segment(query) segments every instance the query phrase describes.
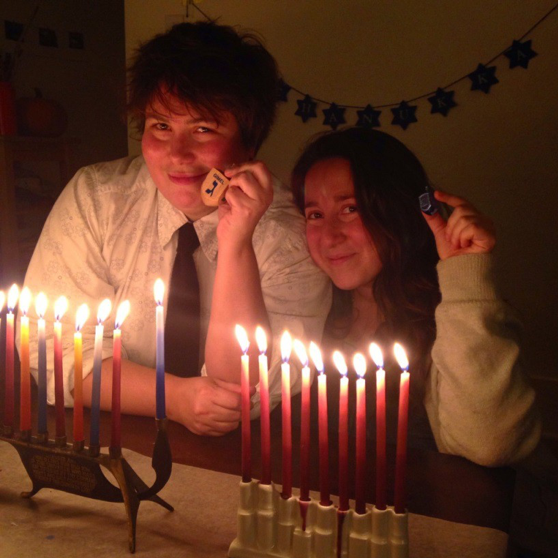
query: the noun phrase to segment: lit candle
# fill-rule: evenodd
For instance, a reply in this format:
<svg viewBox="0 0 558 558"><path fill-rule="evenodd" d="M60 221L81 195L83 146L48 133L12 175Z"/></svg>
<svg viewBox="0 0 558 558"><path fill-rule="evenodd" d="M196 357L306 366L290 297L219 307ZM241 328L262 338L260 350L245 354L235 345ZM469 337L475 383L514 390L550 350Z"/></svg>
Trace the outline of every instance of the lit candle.
<svg viewBox="0 0 558 558"><path fill-rule="evenodd" d="M349 510L348 485L348 387L347 368L344 357L339 351L335 351L333 355L334 363L341 375L340 382L339 409L339 507L339 511L343 512Z"/></svg>
<svg viewBox="0 0 558 558"><path fill-rule="evenodd" d="M68 302L65 296L60 296L55 304L54 311L55 316L54 331L54 373L55 395L56 433L56 437L60 443L65 443L65 424L64 401L64 386L63 369L62 346L62 340L61 336L62 328L61 319L65 313L68 307Z"/></svg>
<svg viewBox="0 0 558 558"><path fill-rule="evenodd" d="M38 433L41 435L47 435L47 363L46 346L45 323L44 317L48 306L48 299L42 291L35 299L35 306L38 317Z"/></svg>
<svg viewBox="0 0 558 558"><path fill-rule="evenodd" d="M286 330L281 337L281 346L282 364L281 368L282 374L282 498L287 499L292 496L292 434L291 411L290 369L289 360L292 348L292 338Z"/></svg>
<svg viewBox="0 0 558 558"><path fill-rule="evenodd" d="M386 442L386 411L385 388L385 374L383 356L380 347L375 343L371 343L369 347L369 352L372 359L377 366L376 377L376 501L375 505L377 509L382 510L386 509L387 501L387 481L386 477L387 473Z"/></svg>
<svg viewBox="0 0 558 558"><path fill-rule="evenodd" d="M405 513L405 480L407 437L408 414L409 398L409 381L410 377L408 372L409 364L406 354L403 348L399 343L394 344L394 351L396 359L402 371L400 381L399 404L396 453L395 487L394 496L394 507L396 513Z"/></svg>
<svg viewBox="0 0 558 558"><path fill-rule="evenodd" d="M27 315L31 300L31 291L25 286L21 293L19 303L19 309L21 313L20 323L21 329L20 358L20 430L23 437L29 437L31 429L31 413L30 402L31 396L30 373L29 336L29 318Z"/></svg>
<svg viewBox="0 0 558 558"><path fill-rule="evenodd" d="M14 399L15 395L14 376L14 311L19 295L19 288L14 283L8 293L8 302L7 306L8 312L6 316L6 355L5 386L5 401L4 418L5 434L10 437L13 433L14 415Z"/></svg>
<svg viewBox="0 0 558 558"><path fill-rule="evenodd" d="M5 302L5 295L3 291L0 291L0 330L1 332L2 320L2 313Z"/></svg>
<svg viewBox="0 0 558 558"><path fill-rule="evenodd" d="M319 473L320 495L320 505L327 506L331 505L329 486L329 460L328 437L328 416L327 393L327 378L324 372L324 367L321 353L317 345L311 341L309 350L311 358L318 372L318 402L319 424Z"/></svg>
<svg viewBox="0 0 558 558"><path fill-rule="evenodd" d="M256 329L256 339L260 354L259 359L260 401L261 452L262 462L261 484L267 485L271 483L270 446L270 407L269 394L268 363L266 354L267 348L267 342L265 332L259 325Z"/></svg>
<svg viewBox="0 0 558 558"><path fill-rule="evenodd" d="M89 309L87 304L82 304L78 309L76 313L76 317L74 339L74 400L73 423L73 442L80 444L84 442L83 421L83 373L82 350L82 335L81 331L89 316Z"/></svg>
<svg viewBox="0 0 558 558"><path fill-rule="evenodd" d="M294 349L303 367L302 372L301 407L301 424L300 447L300 501L309 501L309 461L310 439L310 371L308 364L308 358L306 350L303 344L298 340L294 340Z"/></svg>
<svg viewBox="0 0 558 558"><path fill-rule="evenodd" d="M112 396L111 419L111 441L110 448L112 452L120 452L121 448L121 327L130 310L130 304L127 299L119 305L116 316L115 325L113 333L113 353Z"/></svg>
<svg viewBox="0 0 558 558"><path fill-rule="evenodd" d="M103 323L109 315L111 310L111 300L105 299L99 306L97 316L97 324L95 334L93 375L90 422L90 446L93 446L93 453L97 452L100 442L100 438L99 433L100 429L99 425L100 419L100 401L101 379L102 362L103 336L104 330Z"/></svg>
<svg viewBox="0 0 558 558"><path fill-rule="evenodd" d="M163 304L165 287L162 279L156 279L154 286L154 294L156 305L156 419L162 419L166 418L165 383L165 372L164 329L164 311Z"/></svg>
<svg viewBox="0 0 558 558"><path fill-rule="evenodd" d="M249 347L249 341L245 330L241 325L236 325L235 330L236 336L242 350L241 363L241 400L242 444L242 460L241 464L242 478L243 482L251 482L251 443L250 420L250 398L249 357L247 354Z"/></svg>
<svg viewBox="0 0 558 558"><path fill-rule="evenodd" d="M358 377L356 384L356 462L355 485L355 512L363 515L366 511L365 488L366 460L366 389L364 376L366 372L366 361L364 356L360 353L356 353L353 358L353 365Z"/></svg>

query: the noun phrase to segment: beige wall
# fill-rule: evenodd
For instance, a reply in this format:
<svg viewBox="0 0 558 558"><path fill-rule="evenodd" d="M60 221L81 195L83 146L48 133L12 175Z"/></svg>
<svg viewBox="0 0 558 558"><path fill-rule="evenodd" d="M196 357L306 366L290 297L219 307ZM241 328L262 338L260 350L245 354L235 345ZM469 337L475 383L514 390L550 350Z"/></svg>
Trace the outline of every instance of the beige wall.
<svg viewBox="0 0 558 558"><path fill-rule="evenodd" d="M558 12L553 13L530 37L539 56L532 60L528 69L508 70L505 57L496 60L498 83L489 94L470 90L469 79L454 86L458 107L446 118L429 114L430 106L426 99L417 102L419 122L404 131L390 124L391 113L385 108L381 119L382 129L403 140L421 158L435 185L467 197L495 219L500 234L496 260L503 293L520 312L526 325L525 354L528 371L535 375L558 377L558 285L556 209L558 205L558 159L557 154L558 100ZM471 0L464 2L423 1L315 0L204 0L198 7L223 23L258 30L279 64L286 81L315 97L349 105L386 104L421 95L464 75L509 46L553 6L554 0L517 1ZM295 115L297 94L290 93L290 102L281 106L275 130L259 154L276 174L285 180L301 146L312 133L324 130L321 117L305 124ZM125 0L126 38L127 55L141 41L164 29L169 17L184 14L183 0ZM201 17L194 8L190 8L191 20ZM354 112L347 113L349 124L357 120ZM130 152L138 152L138 144L130 141Z"/></svg>

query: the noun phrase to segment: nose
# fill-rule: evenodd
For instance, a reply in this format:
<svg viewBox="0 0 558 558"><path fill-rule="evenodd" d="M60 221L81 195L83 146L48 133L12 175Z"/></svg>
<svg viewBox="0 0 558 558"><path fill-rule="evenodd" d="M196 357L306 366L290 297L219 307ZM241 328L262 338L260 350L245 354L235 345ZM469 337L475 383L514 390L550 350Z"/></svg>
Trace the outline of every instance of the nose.
<svg viewBox="0 0 558 558"><path fill-rule="evenodd" d="M174 134L169 145L170 152L169 155L174 164L182 164L191 162L195 159L194 142L187 134Z"/></svg>
<svg viewBox="0 0 558 558"><path fill-rule="evenodd" d="M331 247L336 246L343 242L346 237L342 221L341 223L338 219L325 219L322 228L322 238L323 242L326 247Z"/></svg>

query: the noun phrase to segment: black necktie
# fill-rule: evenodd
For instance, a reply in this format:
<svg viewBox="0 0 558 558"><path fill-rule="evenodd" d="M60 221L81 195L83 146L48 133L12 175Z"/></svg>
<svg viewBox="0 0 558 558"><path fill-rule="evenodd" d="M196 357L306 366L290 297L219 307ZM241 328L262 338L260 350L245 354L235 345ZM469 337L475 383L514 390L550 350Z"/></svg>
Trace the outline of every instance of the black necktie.
<svg viewBox="0 0 558 558"><path fill-rule="evenodd" d="M167 305L167 313L165 329L165 370L169 373L182 377L191 377L199 375L200 304L199 297L199 285L193 255L199 243L193 224L187 223L179 229L179 237L176 257L173 268L170 283L170 288Z"/></svg>

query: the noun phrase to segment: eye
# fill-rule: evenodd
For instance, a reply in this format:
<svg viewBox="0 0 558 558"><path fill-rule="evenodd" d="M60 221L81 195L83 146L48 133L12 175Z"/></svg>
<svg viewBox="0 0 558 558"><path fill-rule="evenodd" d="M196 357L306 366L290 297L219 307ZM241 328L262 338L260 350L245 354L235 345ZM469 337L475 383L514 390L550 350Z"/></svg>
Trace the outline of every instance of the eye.
<svg viewBox="0 0 558 558"><path fill-rule="evenodd" d="M314 220L321 219L323 216L321 212L316 210L311 210L306 212L306 220Z"/></svg>
<svg viewBox="0 0 558 558"><path fill-rule="evenodd" d="M345 214L358 213L358 207L357 209L356 205L347 205L349 206L345 206L342 210L342 213Z"/></svg>
<svg viewBox="0 0 558 558"><path fill-rule="evenodd" d="M166 123L162 122L154 122L152 126L155 130L160 131L168 131L170 130L170 126Z"/></svg>

